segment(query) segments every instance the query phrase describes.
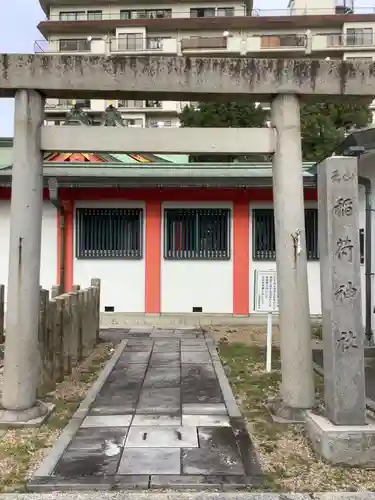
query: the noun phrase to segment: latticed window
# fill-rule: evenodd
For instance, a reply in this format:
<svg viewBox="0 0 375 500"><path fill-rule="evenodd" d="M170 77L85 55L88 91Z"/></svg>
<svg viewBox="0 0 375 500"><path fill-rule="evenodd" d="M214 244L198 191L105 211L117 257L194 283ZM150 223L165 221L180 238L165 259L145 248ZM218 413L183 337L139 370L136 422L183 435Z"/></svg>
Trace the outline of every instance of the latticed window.
<svg viewBox="0 0 375 500"><path fill-rule="evenodd" d="M275 234L274 215L273 209L253 209L253 260L275 260L276 256ZM306 238L307 260L315 260L319 259L318 242L318 214L317 209L305 209L305 222Z"/></svg>
<svg viewBox="0 0 375 500"><path fill-rule="evenodd" d="M77 258L117 258L138 259L142 257L142 225L143 213L142 209L136 208L132 209L114 208L103 209L97 208L78 208L76 214L76 254Z"/></svg>
<svg viewBox="0 0 375 500"><path fill-rule="evenodd" d="M164 213L164 258L169 259L221 260L230 259L230 209L167 209Z"/></svg>

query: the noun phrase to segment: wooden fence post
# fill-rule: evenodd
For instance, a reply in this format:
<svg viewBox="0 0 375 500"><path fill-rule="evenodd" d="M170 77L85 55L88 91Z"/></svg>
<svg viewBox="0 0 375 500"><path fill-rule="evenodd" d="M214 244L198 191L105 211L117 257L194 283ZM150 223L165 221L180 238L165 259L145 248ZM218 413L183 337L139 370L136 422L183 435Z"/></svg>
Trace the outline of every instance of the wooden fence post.
<svg viewBox="0 0 375 500"><path fill-rule="evenodd" d="M64 374L70 374L72 369L71 350L72 328L72 320L70 295L67 294L60 295L64 301L63 312L63 356Z"/></svg>
<svg viewBox="0 0 375 500"><path fill-rule="evenodd" d="M83 291L78 288L77 295L77 312L78 320L77 318L78 328L78 361L82 361L84 354L84 349L83 344L84 346L83 328L84 306L84 296Z"/></svg>
<svg viewBox="0 0 375 500"><path fill-rule="evenodd" d="M47 311L49 296L49 291L40 288L40 297L39 320L38 332L39 348L39 359L35 360L39 367L39 384L37 388L37 393L38 397L43 397L47 393L50 388L48 373L48 340L47 317Z"/></svg>
<svg viewBox="0 0 375 500"><path fill-rule="evenodd" d="M100 302L101 284L101 280L98 278L94 278L92 279L91 280L91 286L95 287L95 294L96 300L95 305L96 313L95 317L96 327L96 344L99 343L100 337Z"/></svg>
<svg viewBox="0 0 375 500"><path fill-rule="evenodd" d="M71 359L72 367L76 365L79 359L80 353L79 323L78 298L78 294L74 292L69 293L70 300L71 322L71 336L70 347Z"/></svg>
<svg viewBox="0 0 375 500"><path fill-rule="evenodd" d="M55 329L56 339L55 350L55 363L56 381L61 382L64 378L64 328L63 330L64 322L64 298L60 296L55 298L56 304Z"/></svg>

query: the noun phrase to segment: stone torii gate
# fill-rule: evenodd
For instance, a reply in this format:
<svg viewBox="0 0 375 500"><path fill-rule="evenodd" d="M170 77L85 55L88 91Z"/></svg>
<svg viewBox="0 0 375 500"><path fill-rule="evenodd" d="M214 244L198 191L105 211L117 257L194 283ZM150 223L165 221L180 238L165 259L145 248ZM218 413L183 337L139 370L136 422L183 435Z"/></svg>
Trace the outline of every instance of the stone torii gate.
<svg viewBox="0 0 375 500"><path fill-rule="evenodd" d="M126 57L45 55L4 55L0 56L0 97L15 97L15 126L12 194L7 326L4 386L0 423L25 422L44 415L47 409L36 401L38 345L38 320L42 198L42 151L131 151L165 153L273 153L273 176L282 369L281 405L277 410L280 417L300 421L301 411L314 407L314 392L312 370L311 335L308 295L300 122L300 99L364 99L370 101L375 95L375 63L337 61L188 57L137 56ZM87 127L64 127L43 127L45 97L105 99L145 99L203 101L271 101L272 129L265 129L165 129L161 130Z"/></svg>

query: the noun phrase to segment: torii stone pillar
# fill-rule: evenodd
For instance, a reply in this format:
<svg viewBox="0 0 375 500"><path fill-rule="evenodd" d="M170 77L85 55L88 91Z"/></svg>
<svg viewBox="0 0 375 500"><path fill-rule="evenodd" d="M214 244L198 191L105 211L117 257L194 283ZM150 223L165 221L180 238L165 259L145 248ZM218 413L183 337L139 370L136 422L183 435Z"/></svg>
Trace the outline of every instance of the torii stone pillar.
<svg viewBox="0 0 375 500"><path fill-rule="evenodd" d="M281 394L282 401L272 409L281 420L304 421L303 411L314 406L314 393L311 339L311 326L309 306L306 249L304 201L299 97L293 95L277 95L271 104L272 124L277 133L277 142L273 162L273 188L274 204L277 272L279 301L280 344L282 377Z"/></svg>
<svg viewBox="0 0 375 500"><path fill-rule="evenodd" d="M44 99L38 92L31 90L19 90L15 96L15 114L14 155L12 174L12 192L11 203L9 269L7 297L7 314L2 408L0 414L0 425L22 425L40 419L47 411L46 406L37 402L36 397L40 366L38 345L40 257L41 251L41 236L43 192L43 159L40 147L40 130L44 117Z"/></svg>

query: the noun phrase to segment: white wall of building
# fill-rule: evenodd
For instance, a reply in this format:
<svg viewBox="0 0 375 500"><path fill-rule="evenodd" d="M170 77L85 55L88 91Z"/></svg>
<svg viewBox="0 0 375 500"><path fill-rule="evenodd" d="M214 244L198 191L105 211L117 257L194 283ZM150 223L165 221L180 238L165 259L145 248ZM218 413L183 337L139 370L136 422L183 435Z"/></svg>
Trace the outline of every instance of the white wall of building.
<svg viewBox="0 0 375 500"><path fill-rule="evenodd" d="M336 3L335 0L292 0L294 1L289 3L292 16L293 15L305 15L311 14L319 15L317 14L325 15L334 14L335 12Z"/></svg>
<svg viewBox="0 0 375 500"><path fill-rule="evenodd" d="M56 284L57 266L57 219L56 210L50 202L46 201L43 205L42 234L41 251L41 262L40 283L42 287L49 290ZM0 284L4 284L7 289L8 282L9 241L10 233L10 201L4 200L0 200Z"/></svg>
<svg viewBox="0 0 375 500"><path fill-rule="evenodd" d="M372 184L372 192L371 194L372 208L375 209L375 155L364 155L368 158L362 162L362 158L358 171L360 176L370 179ZM360 227L365 228L365 215L364 211L365 205L365 192L364 187L360 187ZM372 228L372 273L374 273L375 267L375 212L371 212ZM373 275L372 278L372 311L375 306L375 280ZM364 266L361 265L363 278L362 283L362 301L364 305ZM372 329L375 330L375 314L372 314Z"/></svg>
<svg viewBox="0 0 375 500"><path fill-rule="evenodd" d="M231 260L216 261L164 260L164 243L162 237L161 268L161 313L191 313L193 307L202 307L203 313L233 313L233 227L231 227ZM164 202L161 216L164 217L164 208L228 208L233 212L233 204L229 202L182 202L178 203ZM161 226L164 233L164 219Z"/></svg>
<svg viewBox="0 0 375 500"><path fill-rule="evenodd" d="M143 258L138 260L118 259L77 259L74 252L73 277L73 282L77 284L89 285L91 278L96 277L101 278L101 308L103 312L106 306L113 306L115 312L126 312L143 313L145 310L145 263L144 252L146 243L145 238L145 233L143 233ZM143 202L119 201L104 201L87 201L77 202L75 208L143 208L143 218L145 215L145 205ZM76 234L76 218L74 215L74 249ZM143 231L145 231L145 225L143 220Z"/></svg>

